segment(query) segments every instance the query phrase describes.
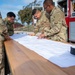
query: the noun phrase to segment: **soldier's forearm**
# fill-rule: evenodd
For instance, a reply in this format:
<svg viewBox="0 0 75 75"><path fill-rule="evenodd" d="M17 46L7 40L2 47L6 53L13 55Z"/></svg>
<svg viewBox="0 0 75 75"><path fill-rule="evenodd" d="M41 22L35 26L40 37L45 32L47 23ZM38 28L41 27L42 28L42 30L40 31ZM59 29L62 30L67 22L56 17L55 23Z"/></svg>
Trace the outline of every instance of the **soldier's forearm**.
<svg viewBox="0 0 75 75"><path fill-rule="evenodd" d="M44 33L46 37L47 36L52 36L60 32L61 28L62 27L58 28L57 26L53 27L52 29L48 29L46 28Z"/></svg>

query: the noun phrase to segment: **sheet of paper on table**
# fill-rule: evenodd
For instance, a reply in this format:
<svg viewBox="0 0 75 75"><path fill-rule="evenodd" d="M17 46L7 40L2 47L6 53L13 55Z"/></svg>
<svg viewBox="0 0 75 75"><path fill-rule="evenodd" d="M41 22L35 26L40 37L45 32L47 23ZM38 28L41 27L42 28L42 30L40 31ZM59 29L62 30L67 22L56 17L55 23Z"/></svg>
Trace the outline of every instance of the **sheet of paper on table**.
<svg viewBox="0 0 75 75"><path fill-rule="evenodd" d="M24 33L19 33L21 34L15 34L12 36L10 37L13 39L24 46L35 52L41 56L45 58L55 64L61 67L64 67L75 66L75 55L70 54L70 48L73 46L74 48L74 45L67 44L65 43L58 42L45 39L37 39L37 37L35 36L30 36Z"/></svg>

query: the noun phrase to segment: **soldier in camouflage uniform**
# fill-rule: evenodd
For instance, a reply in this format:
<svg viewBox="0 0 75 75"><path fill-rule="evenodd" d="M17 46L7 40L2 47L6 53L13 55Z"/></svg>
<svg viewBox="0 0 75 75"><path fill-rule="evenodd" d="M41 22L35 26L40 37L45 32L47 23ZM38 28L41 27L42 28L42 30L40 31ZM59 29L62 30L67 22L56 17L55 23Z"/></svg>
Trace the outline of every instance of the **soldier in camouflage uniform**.
<svg viewBox="0 0 75 75"><path fill-rule="evenodd" d="M43 4L44 6L44 8L47 12L48 13L50 14L50 29L45 28L44 30L45 30L44 34L43 34L39 37L43 38L46 37L52 40L58 41L62 41L66 42L67 40L67 27L65 19L65 16L63 12L58 8L54 6L53 0L45 0Z"/></svg>
<svg viewBox="0 0 75 75"><path fill-rule="evenodd" d="M8 30L9 36L12 36L14 33L14 27L13 26L15 18L16 17L14 13L12 12L8 12L7 14L7 18L4 20L6 24Z"/></svg>
<svg viewBox="0 0 75 75"><path fill-rule="evenodd" d="M37 35L41 35L39 34L44 33L44 28L49 28L50 27L49 18L48 20L47 15L45 11L42 11L38 9L33 9L32 16L33 14L36 19L37 19L36 26L34 26L34 33Z"/></svg>
<svg viewBox="0 0 75 75"><path fill-rule="evenodd" d="M2 19L1 14L0 15L0 75L6 75L4 73L4 69L3 56L3 43L6 38L6 40L9 39L11 38L9 37L7 32L7 28L4 23Z"/></svg>

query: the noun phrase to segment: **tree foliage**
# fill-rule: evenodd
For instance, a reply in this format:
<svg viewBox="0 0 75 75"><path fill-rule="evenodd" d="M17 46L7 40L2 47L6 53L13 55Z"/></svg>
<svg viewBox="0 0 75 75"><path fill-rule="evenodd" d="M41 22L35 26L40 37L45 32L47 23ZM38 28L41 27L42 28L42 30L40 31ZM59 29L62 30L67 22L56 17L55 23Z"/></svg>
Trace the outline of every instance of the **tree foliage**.
<svg viewBox="0 0 75 75"><path fill-rule="evenodd" d="M26 21L27 25L28 23L29 25L32 20L32 8L28 7L27 8L23 8L25 9L19 11L18 14L19 18L23 24L24 23L25 23Z"/></svg>
<svg viewBox="0 0 75 75"><path fill-rule="evenodd" d="M22 24L26 23L25 22L29 25L31 23L32 19L32 6L38 5L38 3L40 6L40 3L39 3L40 1L37 3L37 0L34 0L34 2L30 3L25 7L24 5L23 8L23 9L18 11L18 19L21 20Z"/></svg>

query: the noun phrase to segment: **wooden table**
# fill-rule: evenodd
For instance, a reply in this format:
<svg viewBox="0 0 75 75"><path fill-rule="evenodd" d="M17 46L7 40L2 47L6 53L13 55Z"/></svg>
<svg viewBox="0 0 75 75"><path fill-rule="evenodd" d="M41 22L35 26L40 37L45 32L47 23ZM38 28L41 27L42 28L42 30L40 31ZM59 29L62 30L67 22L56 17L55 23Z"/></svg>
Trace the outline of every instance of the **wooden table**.
<svg viewBox="0 0 75 75"><path fill-rule="evenodd" d="M75 66L67 68L61 68L54 64L44 58L40 56L36 53L23 46L17 42L13 40L9 40L11 41L6 41L4 42L5 48L6 53L10 67L12 75L75 75Z"/></svg>

